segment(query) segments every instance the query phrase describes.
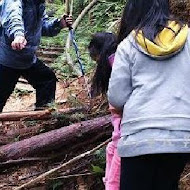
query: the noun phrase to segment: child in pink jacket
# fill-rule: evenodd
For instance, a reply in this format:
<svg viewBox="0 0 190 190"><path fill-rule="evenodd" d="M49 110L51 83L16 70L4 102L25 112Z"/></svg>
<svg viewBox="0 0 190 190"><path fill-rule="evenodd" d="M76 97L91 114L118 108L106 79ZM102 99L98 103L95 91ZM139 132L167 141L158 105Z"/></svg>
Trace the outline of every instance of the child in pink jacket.
<svg viewBox="0 0 190 190"><path fill-rule="evenodd" d="M95 96L101 94L106 94L107 90L108 90L108 86L110 75L111 75L112 65L114 61L114 54L116 50L117 46L116 38L114 34L110 33L102 32L100 32L95 34L92 38L88 48L90 53L91 58L97 62L97 65L94 77L93 76L92 87L92 96ZM120 184L120 157L118 156L117 149L117 144L118 140L120 137L120 130L121 114L123 113L119 113L113 106L109 105L109 109L111 113L111 117L112 123L114 130L112 134L112 140L108 145L106 149L106 169L104 181L106 190L119 190Z"/></svg>

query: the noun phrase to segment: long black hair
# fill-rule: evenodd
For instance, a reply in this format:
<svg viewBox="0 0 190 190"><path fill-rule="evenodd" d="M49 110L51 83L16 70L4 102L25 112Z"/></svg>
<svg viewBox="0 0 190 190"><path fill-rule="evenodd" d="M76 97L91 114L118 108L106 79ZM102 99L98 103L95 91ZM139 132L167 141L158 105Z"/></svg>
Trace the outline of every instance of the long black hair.
<svg viewBox="0 0 190 190"><path fill-rule="evenodd" d="M104 32L99 32L93 35L88 47L88 49L90 53L91 58L97 62L96 70L94 76L92 80L92 84L91 89L92 96L95 96L100 94L104 94L107 92L108 88L109 79L110 77L112 68L111 67L109 61L109 56L116 52L117 46L117 40L116 36L112 33Z"/></svg>
<svg viewBox="0 0 190 190"><path fill-rule="evenodd" d="M142 30L144 37L148 38L149 40L153 41L158 33L164 28L167 27L168 22L169 20L173 20L177 21L177 19L173 17L171 17L170 11L169 0L128 0L124 9L123 14L121 21L120 28L118 36L118 43L119 43L130 34L131 31L134 30L138 33L139 30ZM182 26L182 21L178 23Z"/></svg>

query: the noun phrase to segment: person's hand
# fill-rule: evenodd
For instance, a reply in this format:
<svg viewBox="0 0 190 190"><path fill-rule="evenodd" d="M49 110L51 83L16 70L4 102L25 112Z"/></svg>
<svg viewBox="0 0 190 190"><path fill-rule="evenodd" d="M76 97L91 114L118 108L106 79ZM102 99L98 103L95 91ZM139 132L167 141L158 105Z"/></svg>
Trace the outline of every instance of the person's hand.
<svg viewBox="0 0 190 190"><path fill-rule="evenodd" d="M27 43L27 42L24 36L16 36L11 44L12 48L12 49L16 50L20 50L24 49Z"/></svg>
<svg viewBox="0 0 190 190"><path fill-rule="evenodd" d="M71 27L73 22L72 16L66 15L65 15L61 18L60 23L61 27L63 28L67 27Z"/></svg>

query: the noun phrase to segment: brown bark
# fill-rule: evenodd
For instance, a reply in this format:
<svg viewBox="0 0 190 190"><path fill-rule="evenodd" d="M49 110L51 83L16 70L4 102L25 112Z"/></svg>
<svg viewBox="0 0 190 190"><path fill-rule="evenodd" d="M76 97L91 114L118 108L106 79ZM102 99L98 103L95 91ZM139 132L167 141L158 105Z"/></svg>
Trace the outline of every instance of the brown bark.
<svg viewBox="0 0 190 190"><path fill-rule="evenodd" d="M8 144L12 139L12 138L6 136L2 136L1 134L0 139L0 145Z"/></svg>
<svg viewBox="0 0 190 190"><path fill-rule="evenodd" d="M21 140L32 137L33 136L53 130L61 128L61 127L69 125L70 121L72 123L76 123L80 121L80 120L84 120L91 119L97 117L97 114L89 114L91 115L86 114L78 116L74 114L64 114L63 116L59 115L62 119L62 121L59 120L49 120L46 122L43 121L43 124L38 124L34 126L27 127L9 130L5 135L6 136L0 136L0 145L3 145L8 144L15 141L14 139L18 137L19 137L19 140ZM112 133L108 131L103 131L102 133L100 133L99 133L101 137L107 136L105 135L103 133L107 133L108 132L108 135ZM56 116L56 119L60 118L57 116ZM110 131L112 130L111 128Z"/></svg>
<svg viewBox="0 0 190 190"><path fill-rule="evenodd" d="M41 133L48 132L48 131L56 129L56 122L54 123L37 125L28 127L15 130L11 130L6 133L6 135L8 138L1 142L4 142L4 144L7 144L14 140L15 138L19 137L19 140L22 140L28 138L32 136L37 135Z"/></svg>
<svg viewBox="0 0 190 190"><path fill-rule="evenodd" d="M33 111L17 112L1 113L0 116L0 121L9 121L32 120L42 120L51 118L56 115L56 117L63 114L69 114L80 111L85 110L82 108L69 108L67 109L62 109L54 111L50 110L37 111Z"/></svg>
<svg viewBox="0 0 190 190"><path fill-rule="evenodd" d="M107 116L96 118L92 120L85 121L78 123L65 127L35 136L32 137L21 141L6 145L0 147L0 161L6 161L12 159L17 159L23 157L34 155L38 153L42 153L46 151L54 150L67 145L70 144L76 143L80 140L84 138L90 138L98 134L104 130L106 131L106 130L110 128L110 117L108 114Z"/></svg>

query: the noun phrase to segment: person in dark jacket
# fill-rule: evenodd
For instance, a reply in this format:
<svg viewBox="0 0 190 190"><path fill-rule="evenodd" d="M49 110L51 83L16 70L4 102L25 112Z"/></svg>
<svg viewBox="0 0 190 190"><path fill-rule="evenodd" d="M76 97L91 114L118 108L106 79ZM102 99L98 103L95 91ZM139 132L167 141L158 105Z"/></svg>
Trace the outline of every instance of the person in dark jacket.
<svg viewBox="0 0 190 190"><path fill-rule="evenodd" d="M56 81L57 81L56 77L53 71L38 59L36 55L36 51L40 42L41 36L54 36L58 34L62 29L72 24L72 19L70 16L66 16L60 19L49 20L46 14L45 9L45 0L3 0L1 3L1 9L0 46L0 112L2 111L4 106L6 102L13 90L20 76L24 77L36 90L36 110L45 108L49 102L50 103L55 100Z"/></svg>

